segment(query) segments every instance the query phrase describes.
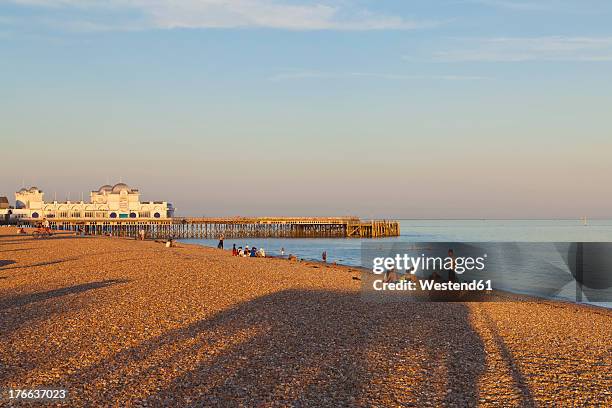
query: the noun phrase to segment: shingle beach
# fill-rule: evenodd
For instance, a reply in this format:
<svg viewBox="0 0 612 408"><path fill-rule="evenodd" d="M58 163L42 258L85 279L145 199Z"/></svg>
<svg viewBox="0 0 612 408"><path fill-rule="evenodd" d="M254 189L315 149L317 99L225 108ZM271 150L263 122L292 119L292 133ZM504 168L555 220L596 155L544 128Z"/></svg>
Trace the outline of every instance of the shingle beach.
<svg viewBox="0 0 612 408"><path fill-rule="evenodd" d="M266 406L460 406L612 406L612 310L550 301L482 303L416 303L398 306L366 302L360 295L359 271L347 267L273 259L231 257L231 252L183 244L170 248L155 242L103 237L54 236L48 240L16 235L13 228L0 228L0 389L67 388L70 397L59 406Z"/></svg>

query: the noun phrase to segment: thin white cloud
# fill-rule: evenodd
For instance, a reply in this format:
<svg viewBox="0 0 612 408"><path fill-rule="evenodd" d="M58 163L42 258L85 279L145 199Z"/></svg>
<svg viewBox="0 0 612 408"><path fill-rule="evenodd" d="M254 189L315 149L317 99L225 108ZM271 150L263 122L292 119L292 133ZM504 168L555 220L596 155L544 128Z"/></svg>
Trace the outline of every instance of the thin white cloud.
<svg viewBox="0 0 612 408"><path fill-rule="evenodd" d="M383 15L366 10L357 9L346 2L327 0L326 4L309 1L298 4L284 0L77 0L9 0L17 4L34 7L51 7L77 10L82 13L93 12L101 8L118 12L139 13L145 18L139 22L143 28L171 29L176 28L268 28L298 30L405 30L434 27L439 23L431 21L414 21L399 16Z"/></svg>
<svg viewBox="0 0 612 408"><path fill-rule="evenodd" d="M483 8L487 8L495 12L503 13L511 15L520 13L525 15L530 14L549 18L554 15L591 16L605 14L609 14L609 7L610 5L608 0L587 0L583 1L573 0L457 0L452 2L456 4L481 6Z"/></svg>
<svg viewBox="0 0 612 408"><path fill-rule="evenodd" d="M486 7L521 12L551 12L574 13L589 13L594 11L599 6L596 4L587 5L583 2L572 0L461 0L460 3L481 5Z"/></svg>
<svg viewBox="0 0 612 408"><path fill-rule="evenodd" d="M452 75L411 75L383 73L359 72L334 72L312 71L294 71L292 72L284 72L270 76L268 80L275 82L298 80L317 79L352 79L367 78L383 80L397 80L401 81L412 80L423 80L427 79L434 80L457 81L468 81L489 79L491 78L480 76Z"/></svg>
<svg viewBox="0 0 612 408"><path fill-rule="evenodd" d="M549 10L554 9L558 2L545 1L503 0L466 0L463 2L468 3L480 4L482 5L491 7L507 9L511 10L532 11L538 11Z"/></svg>
<svg viewBox="0 0 612 408"><path fill-rule="evenodd" d="M552 36L548 37L505 37L481 39L460 39L453 49L433 52L433 59L437 61L450 62L515 62L538 61L612 61L612 37L571 37Z"/></svg>

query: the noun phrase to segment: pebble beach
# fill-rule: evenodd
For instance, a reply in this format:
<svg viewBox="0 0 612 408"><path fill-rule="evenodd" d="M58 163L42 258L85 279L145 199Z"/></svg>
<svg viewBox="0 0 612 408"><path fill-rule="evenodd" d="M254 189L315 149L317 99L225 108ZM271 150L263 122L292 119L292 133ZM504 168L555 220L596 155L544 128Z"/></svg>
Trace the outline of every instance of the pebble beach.
<svg viewBox="0 0 612 408"><path fill-rule="evenodd" d="M35 239L28 235L17 235L14 228L0 228L0 389L66 388L70 397L59 406L115 406L119 407L172 406L266 407L355 406L457 406L612 406L612 310L547 300L481 303L413 303L396 306L365 301L360 294L360 271L350 267L268 258L238 258L225 251L180 243L170 249L157 242L105 237L79 237L58 234L48 239Z"/></svg>

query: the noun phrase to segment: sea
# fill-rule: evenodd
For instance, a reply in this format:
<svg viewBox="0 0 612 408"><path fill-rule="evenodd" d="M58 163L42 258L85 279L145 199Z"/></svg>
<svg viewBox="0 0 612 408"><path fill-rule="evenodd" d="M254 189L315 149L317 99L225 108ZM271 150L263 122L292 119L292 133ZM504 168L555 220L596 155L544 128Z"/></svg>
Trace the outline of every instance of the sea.
<svg viewBox="0 0 612 408"><path fill-rule="evenodd" d="M225 239L225 249L231 249L232 245L264 248L266 254L271 256L292 255L305 260L321 261L323 252L327 253L327 262L363 268L362 246L375 242L384 245L407 243L453 243L520 243L524 246L535 242L539 248L545 248L548 243L551 250L544 250L545 264L554 266L555 273L564 268L569 275L569 268L564 263L560 254L555 248L560 243L612 243L612 219L593 219L586 222L578 220L400 220L401 236L372 239L340 238L265 238ZM536 289L547 285L557 277L543 272L542 261L513 269L515 280L511 287L500 288L508 291L570 301L576 301L575 285L569 284L564 289L550 293L542 294ZM595 302L582 298L581 302L612 308L612 287L599 286ZM214 247L219 243L217 239L186 239L182 242ZM605 272L607 276L612 277L612 269ZM612 266L612 252L610 256Z"/></svg>

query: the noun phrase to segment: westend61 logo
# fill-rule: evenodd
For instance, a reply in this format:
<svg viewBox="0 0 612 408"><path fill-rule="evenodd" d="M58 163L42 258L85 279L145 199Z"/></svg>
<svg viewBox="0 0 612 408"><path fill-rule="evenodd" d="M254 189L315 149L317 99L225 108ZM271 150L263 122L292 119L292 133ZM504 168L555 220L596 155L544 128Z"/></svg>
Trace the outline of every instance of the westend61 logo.
<svg viewBox="0 0 612 408"><path fill-rule="evenodd" d="M420 271L438 271L443 270L451 272L453 271L458 274L462 274L467 271L481 271L485 269L486 254L480 257L454 257L451 252L448 257L432 256L427 256L424 254L418 257L413 257L406 254L401 255L397 253L395 257L377 257L373 259L373 264L372 271L376 274L382 274L391 270L404 271L407 273L416 274Z"/></svg>

